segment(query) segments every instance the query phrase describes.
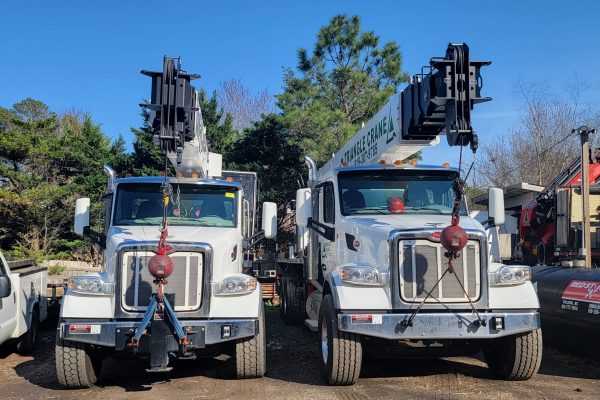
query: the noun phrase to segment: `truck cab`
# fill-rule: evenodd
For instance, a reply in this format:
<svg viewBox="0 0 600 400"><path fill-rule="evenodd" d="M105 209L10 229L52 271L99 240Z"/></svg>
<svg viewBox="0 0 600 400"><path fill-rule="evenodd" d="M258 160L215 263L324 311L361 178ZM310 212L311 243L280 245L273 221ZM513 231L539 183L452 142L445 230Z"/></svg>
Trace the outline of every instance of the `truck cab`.
<svg viewBox="0 0 600 400"><path fill-rule="evenodd" d="M363 349L381 357L432 357L473 354L483 350L489 367L500 378L512 380L528 379L537 372L541 360L542 344L538 302L528 266L504 265L493 259L485 228L504 224L503 190L490 188L489 219L482 224L468 216L464 198L464 182L460 167L418 165L407 160L421 149L439 144L439 137L444 131L451 146L477 145L477 138L468 118L474 104L488 100L479 96L480 80L479 67L489 63L468 61L468 46L450 44L444 59L432 59L428 72L415 76L403 91L393 96L329 161L319 168L313 159L306 157L309 172L308 187L298 190L296 197L297 242L294 259L280 261L282 318L288 323L303 322L320 336L321 374L330 385L354 384L360 375ZM462 232L457 237L447 232Z"/></svg>
<svg viewBox="0 0 600 400"><path fill-rule="evenodd" d="M143 335L138 348L132 349L131 339L141 321L155 291L154 279L148 269L148 261L156 252L163 212L167 212L169 255L174 263L174 270L163 289L187 335L186 353L177 356L191 358L213 353L221 343L233 342L237 361L235 375L241 378L262 376L265 371L264 314L260 286L253 277L242 274L243 253L248 245L249 213L245 211L248 203L241 185L231 181L211 179L173 178L166 179L173 189L172 201L164 208L161 188L165 183L165 177L138 177L112 180L105 197L107 219L102 233L89 232L89 199L79 199L75 220L76 232L96 238L97 244L104 245L105 263L101 273L70 278L62 304L57 335L57 368L59 381L69 387L94 385L103 357L114 352L125 352L152 356L152 331ZM275 237L276 210L272 202L263 206L263 231L265 237ZM76 381L68 375L70 361L86 372ZM175 355L179 348L176 338L166 333L167 348ZM68 357L71 352L79 356L73 359Z"/></svg>

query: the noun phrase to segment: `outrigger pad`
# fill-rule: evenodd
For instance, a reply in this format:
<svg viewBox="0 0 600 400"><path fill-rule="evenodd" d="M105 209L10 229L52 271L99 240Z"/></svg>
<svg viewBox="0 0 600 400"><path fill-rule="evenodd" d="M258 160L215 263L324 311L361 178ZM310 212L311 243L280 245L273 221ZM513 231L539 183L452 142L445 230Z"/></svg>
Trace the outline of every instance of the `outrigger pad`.
<svg viewBox="0 0 600 400"><path fill-rule="evenodd" d="M168 345L173 336L171 329L165 320L155 317L152 321L150 328L151 335L150 336L150 366L145 372L169 372L173 368L168 366L169 362L169 352L170 350Z"/></svg>
<svg viewBox="0 0 600 400"><path fill-rule="evenodd" d="M422 72L414 76L408 86L401 93L402 113L402 138L406 140L433 140L445 129L449 145L453 146L460 145L464 146L469 145L474 152L478 145L477 136L471 125L471 114L474 104L489 101L490 97L481 97L480 93L482 82L480 71L481 67L492 63L488 61L470 61L468 45L464 44L449 44L444 58L431 58L429 66L423 67Z"/></svg>
<svg viewBox="0 0 600 400"><path fill-rule="evenodd" d="M140 104L141 106L150 110L150 124L154 132L154 140L159 144L162 151L166 153L175 152L179 164L185 142L191 141L196 137L194 115L194 111L198 110L197 99L195 95L195 89L191 84L191 80L197 79L199 75L187 73L181 70L181 58L164 57L162 72L157 72L142 70L141 73L152 78L152 86L150 104Z"/></svg>

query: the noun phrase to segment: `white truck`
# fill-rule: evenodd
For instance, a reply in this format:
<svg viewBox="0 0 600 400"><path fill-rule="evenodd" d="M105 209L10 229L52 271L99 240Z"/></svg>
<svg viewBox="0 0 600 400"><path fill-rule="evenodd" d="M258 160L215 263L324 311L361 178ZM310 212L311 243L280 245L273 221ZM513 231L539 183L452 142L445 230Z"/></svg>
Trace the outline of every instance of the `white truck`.
<svg viewBox="0 0 600 400"><path fill-rule="evenodd" d="M0 345L12 339L17 340L17 349L20 354L30 354L35 348L38 342L40 323L47 318L47 299L46 295L47 271L45 267L36 266L29 260L24 262L14 261L8 263L0 251Z"/></svg>
<svg viewBox="0 0 600 400"><path fill-rule="evenodd" d="M489 367L499 377L510 380L528 379L536 373L540 365L542 346L538 301L527 266L503 265L492 257L485 229L504 222L503 195L500 189L490 188L489 220L482 224L467 216L461 171L448 165L424 166L403 160L424 148L438 144L444 129L450 145L477 145L477 138L471 126L470 113L474 104L491 99L480 97L480 67L490 63L469 61L467 45L449 45L445 58L433 58L429 70L413 78L406 89L392 98L330 161L320 168L308 157L309 187L299 190L296 197L297 257L279 262L281 314L287 324L304 323L319 334L322 375L330 385L351 385L360 377L363 349L382 357L431 357L472 354L483 350ZM443 228L453 225L461 227L465 235L459 254L444 246Z"/></svg>
<svg viewBox="0 0 600 400"><path fill-rule="evenodd" d="M263 203L262 231L254 232L255 207L256 197L250 199L240 183L221 178L220 156L208 152L205 132L195 90L188 82L196 76L181 72L177 59L165 58L164 71L160 73L141 71L153 79L151 104L145 105L151 110L156 139L176 171L176 177L134 177L118 179L110 167L104 166L108 179L108 189L105 195L105 220L103 233L93 232L89 226L89 198L79 199L76 204L75 231L90 238L104 249L105 264L101 273L70 278L62 303L56 341L56 369L59 382L68 388L89 387L96 383L103 359L109 355L137 355L150 358L148 372L169 372L169 358L192 358L215 355L231 347L234 353L234 375L240 378L263 377L266 368L265 349L265 324L261 288L254 277L242 273L245 251L262 237L273 238L276 234L276 207L274 203ZM172 267L172 275L153 269L152 264L158 253L167 264L158 267Z"/></svg>

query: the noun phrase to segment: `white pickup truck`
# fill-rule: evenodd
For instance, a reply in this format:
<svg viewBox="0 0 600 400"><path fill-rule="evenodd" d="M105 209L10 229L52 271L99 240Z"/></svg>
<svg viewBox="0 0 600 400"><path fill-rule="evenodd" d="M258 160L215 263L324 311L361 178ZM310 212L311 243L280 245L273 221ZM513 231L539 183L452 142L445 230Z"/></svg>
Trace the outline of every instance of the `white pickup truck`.
<svg viewBox="0 0 600 400"><path fill-rule="evenodd" d="M32 352L35 348L38 340L38 331L39 325L47 316L47 299L46 295L47 275L47 268L35 266L31 261L18 262L8 262L0 252L0 345L12 339L17 339L17 351L24 354Z"/></svg>

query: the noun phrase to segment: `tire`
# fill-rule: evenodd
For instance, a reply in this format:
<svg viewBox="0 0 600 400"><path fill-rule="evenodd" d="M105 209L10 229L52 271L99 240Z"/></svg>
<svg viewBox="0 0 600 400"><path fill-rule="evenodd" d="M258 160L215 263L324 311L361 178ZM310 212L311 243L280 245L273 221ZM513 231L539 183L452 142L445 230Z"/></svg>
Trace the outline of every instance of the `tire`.
<svg viewBox="0 0 600 400"><path fill-rule="evenodd" d="M302 294L302 289L298 284L296 279L289 277L283 277L283 304L284 302L283 318L286 325L291 326L303 324L305 319L304 302L304 297Z"/></svg>
<svg viewBox="0 0 600 400"><path fill-rule="evenodd" d="M537 329L530 332L509 336L504 338L496 339L496 343L491 347L484 351L485 359L491 371L500 378L506 380L518 381L527 380L537 373L541 363L543 343L541 329Z"/></svg>
<svg viewBox="0 0 600 400"><path fill-rule="evenodd" d="M259 378L264 376L266 371L266 345L265 322L265 317L264 308L262 308L259 317L259 332L253 338L238 340L235 345L235 349L236 369L235 374L238 379L244 379Z"/></svg>
<svg viewBox="0 0 600 400"><path fill-rule="evenodd" d="M355 334L338 331L336 314L332 297L331 295L325 295L320 308L319 323L318 331L321 344L321 359L322 375L325 381L330 385L341 386L354 384L359 377L361 369L362 359L362 348L360 336Z"/></svg>
<svg viewBox="0 0 600 400"><path fill-rule="evenodd" d="M17 346L18 353L23 355L32 353L37 346L39 338L39 325L40 321L39 310L36 308L34 308L31 315L31 320L29 328L19 339Z"/></svg>
<svg viewBox="0 0 600 400"><path fill-rule="evenodd" d="M58 337L55 347L55 361L57 376L59 383L68 389L87 388L93 387L97 382L101 370L102 358L94 357L89 346L82 343L73 342L61 340Z"/></svg>

